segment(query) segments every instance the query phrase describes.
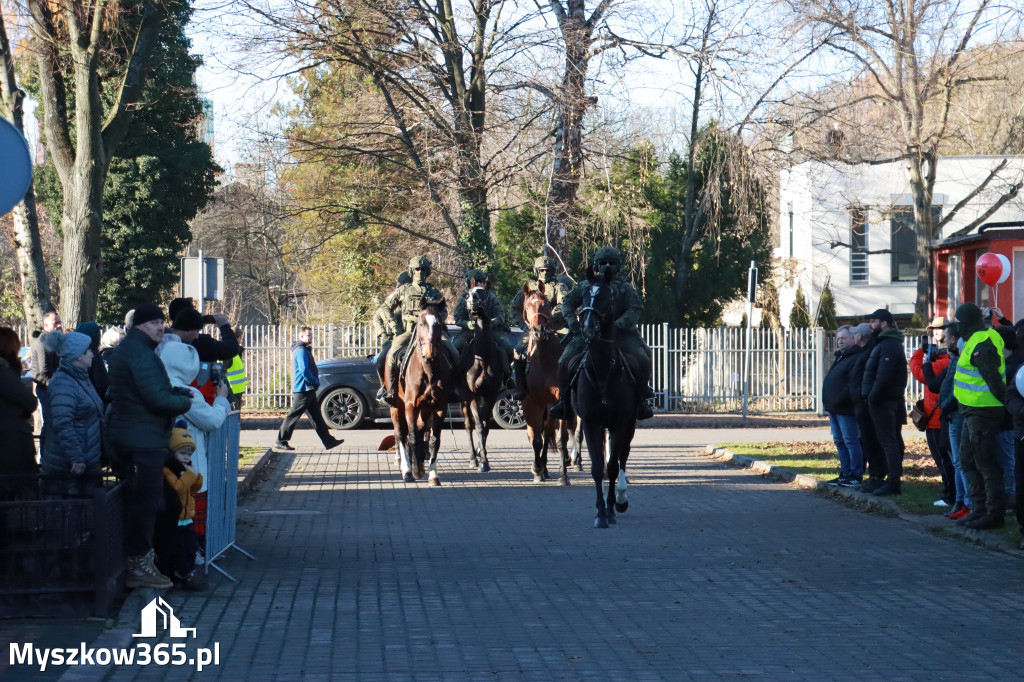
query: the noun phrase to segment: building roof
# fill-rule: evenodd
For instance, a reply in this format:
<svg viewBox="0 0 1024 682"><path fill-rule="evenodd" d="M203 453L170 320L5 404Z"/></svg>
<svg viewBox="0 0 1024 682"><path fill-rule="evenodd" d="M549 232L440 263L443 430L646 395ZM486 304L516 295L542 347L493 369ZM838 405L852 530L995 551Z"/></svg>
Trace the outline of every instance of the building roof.
<svg viewBox="0 0 1024 682"><path fill-rule="evenodd" d="M963 236L947 238L946 240L936 240L928 247L932 250L936 250L960 247L977 242L989 242L994 241L1017 240L1024 242L1024 221L1008 221L1004 222L991 222L982 224L977 231Z"/></svg>

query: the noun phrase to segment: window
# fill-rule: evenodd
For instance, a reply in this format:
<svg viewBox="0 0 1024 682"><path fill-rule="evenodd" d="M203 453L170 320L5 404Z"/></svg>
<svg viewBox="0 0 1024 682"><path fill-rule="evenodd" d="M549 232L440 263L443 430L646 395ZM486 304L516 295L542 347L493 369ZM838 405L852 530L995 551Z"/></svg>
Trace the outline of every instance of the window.
<svg viewBox="0 0 1024 682"><path fill-rule="evenodd" d="M868 250L868 238L869 224L867 220L867 210L864 206L851 207L850 252L850 284L865 284L869 283L868 272L869 257Z"/></svg>
<svg viewBox="0 0 1024 682"><path fill-rule="evenodd" d="M991 288L980 279L976 273L976 267L977 259L989 251L982 249L974 252L975 272L975 303L982 308L992 306L991 302L993 298Z"/></svg>
<svg viewBox="0 0 1024 682"><path fill-rule="evenodd" d="M961 266L961 257L958 255L950 255L947 264L947 311L946 315L947 319L953 319L955 316L955 311L962 301Z"/></svg>
<svg viewBox="0 0 1024 682"><path fill-rule="evenodd" d="M918 274L917 232L912 207L899 207L894 210L891 219L891 241L890 245L891 255L891 282L916 282ZM941 216L941 206L932 206L932 220L937 223Z"/></svg>

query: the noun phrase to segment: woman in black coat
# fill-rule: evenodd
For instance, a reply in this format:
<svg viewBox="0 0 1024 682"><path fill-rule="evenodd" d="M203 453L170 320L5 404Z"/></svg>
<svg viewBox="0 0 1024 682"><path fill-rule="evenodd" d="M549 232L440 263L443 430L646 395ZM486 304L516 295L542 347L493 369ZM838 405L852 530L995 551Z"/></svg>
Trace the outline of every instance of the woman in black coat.
<svg viewBox="0 0 1024 682"><path fill-rule="evenodd" d="M15 331L7 327L0 327L0 444L0 476L32 474L38 473L32 429L32 416L37 406L37 399L21 377L21 363L18 354L21 344ZM10 492L11 486L0 485L0 498Z"/></svg>

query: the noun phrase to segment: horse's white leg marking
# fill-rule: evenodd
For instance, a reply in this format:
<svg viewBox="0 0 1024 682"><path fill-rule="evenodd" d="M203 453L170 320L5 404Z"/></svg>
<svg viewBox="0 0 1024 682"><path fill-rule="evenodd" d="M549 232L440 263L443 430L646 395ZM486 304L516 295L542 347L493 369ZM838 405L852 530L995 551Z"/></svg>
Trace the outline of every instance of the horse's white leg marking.
<svg viewBox="0 0 1024 682"><path fill-rule="evenodd" d="M399 452L401 464L401 469L403 476L411 471L410 456L404 442L400 441L396 444Z"/></svg>
<svg viewBox="0 0 1024 682"><path fill-rule="evenodd" d="M627 501L627 494L628 480L624 469L620 469L618 476L616 487L616 502L621 504Z"/></svg>

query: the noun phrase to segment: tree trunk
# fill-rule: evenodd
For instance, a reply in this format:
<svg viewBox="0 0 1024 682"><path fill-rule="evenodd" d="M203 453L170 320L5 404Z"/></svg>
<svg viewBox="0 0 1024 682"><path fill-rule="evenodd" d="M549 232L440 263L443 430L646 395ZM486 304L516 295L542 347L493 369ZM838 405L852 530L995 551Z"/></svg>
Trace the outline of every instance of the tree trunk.
<svg viewBox="0 0 1024 682"><path fill-rule="evenodd" d="M585 92L586 79L593 28L586 20L583 2L572 2L566 15L560 26L566 49L565 63L558 106L558 118L554 136L554 154L548 198L547 239L551 249L563 262L569 252L568 241L569 229L582 175L583 154L582 147L582 124L588 101Z"/></svg>
<svg viewBox="0 0 1024 682"><path fill-rule="evenodd" d="M919 153L912 153L908 161L908 168L913 204L916 232L917 278L915 304L915 313L922 324L931 320L930 313L932 279L929 245L937 236L935 222L932 215L932 202L935 173L935 161ZM930 167L925 171L926 162Z"/></svg>
<svg viewBox="0 0 1024 682"><path fill-rule="evenodd" d="M694 94L691 110L691 120L687 162L687 178L683 225L683 233L680 239L673 282L673 291L676 302L685 301L688 289L692 250L699 237L703 219L703 212L699 210L698 201L696 160L698 143L699 118L701 106L702 84L704 69L704 60L700 58L695 76ZM709 32L705 31L705 42Z"/></svg>
<svg viewBox="0 0 1024 682"><path fill-rule="evenodd" d="M62 220L63 246L60 279L60 313L65 325L72 329L81 322L95 320L102 272L102 262L100 250L102 223L102 196L103 178L94 182L91 187L79 182L65 189Z"/></svg>
<svg viewBox="0 0 1024 682"><path fill-rule="evenodd" d="M48 277L43 256L34 191L34 185L30 185L23 200L13 211L14 245L17 258L22 289L22 300L26 323L29 331L42 329L43 316L53 308Z"/></svg>

